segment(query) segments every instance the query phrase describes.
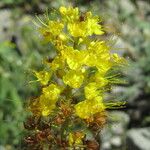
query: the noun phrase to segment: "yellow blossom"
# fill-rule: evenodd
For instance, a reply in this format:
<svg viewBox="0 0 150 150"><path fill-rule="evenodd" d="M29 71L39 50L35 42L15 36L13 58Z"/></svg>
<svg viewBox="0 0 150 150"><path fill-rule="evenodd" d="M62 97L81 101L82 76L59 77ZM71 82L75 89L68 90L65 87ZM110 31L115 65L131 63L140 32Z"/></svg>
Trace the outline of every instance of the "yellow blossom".
<svg viewBox="0 0 150 150"><path fill-rule="evenodd" d="M57 100L61 91L60 87L58 87L58 86L54 84L50 84L49 86L43 88L42 91L42 92L46 98L48 98L52 100Z"/></svg>
<svg viewBox="0 0 150 150"><path fill-rule="evenodd" d="M67 41L68 39L67 35L63 33L62 33L58 35L59 40L63 41Z"/></svg>
<svg viewBox="0 0 150 150"><path fill-rule="evenodd" d="M68 139L70 147L71 146L74 144L74 138L72 133L69 133Z"/></svg>
<svg viewBox="0 0 150 150"><path fill-rule="evenodd" d="M84 91L86 99L92 99L98 96L100 92L99 92L97 87L97 83L93 82L89 83L86 87L85 85Z"/></svg>
<svg viewBox="0 0 150 150"><path fill-rule="evenodd" d="M48 26L48 27L50 31L53 35L59 35L64 27L63 23L62 23L59 21L49 21Z"/></svg>
<svg viewBox="0 0 150 150"><path fill-rule="evenodd" d="M105 41L93 41L89 43L88 48L89 53L91 53L99 55L103 55L105 53L109 53L110 49L108 45L107 45Z"/></svg>
<svg viewBox="0 0 150 150"><path fill-rule="evenodd" d="M103 76L102 77L102 73L98 72L96 72L94 76L95 82L97 83L98 87L102 87L107 85L108 84L108 80Z"/></svg>
<svg viewBox="0 0 150 150"><path fill-rule="evenodd" d="M58 21L50 21L49 20L48 25L45 26L40 28L39 30L45 39L47 41L51 41L52 43L55 39L57 35L58 36L60 34L61 34L62 31L64 27L64 24L62 22Z"/></svg>
<svg viewBox="0 0 150 150"><path fill-rule="evenodd" d="M63 80L66 85L68 85L73 88L78 88L82 85L84 78L84 76L82 72L78 71L71 70L67 72L65 76L63 76Z"/></svg>
<svg viewBox="0 0 150 150"><path fill-rule="evenodd" d="M71 35L75 37L86 37L87 28L85 27L87 27L85 22L72 22L74 23L69 23L68 26L68 30Z"/></svg>
<svg viewBox="0 0 150 150"><path fill-rule="evenodd" d="M100 97L90 100L85 100L81 102L79 102L79 103L75 105L75 110L77 115L81 118L86 119L90 117L99 112L101 112L105 110L105 106L103 102L102 101L102 97L98 96Z"/></svg>
<svg viewBox="0 0 150 150"><path fill-rule="evenodd" d="M42 35L44 39L45 42L49 42L53 40L53 38L52 34L49 29L50 28L44 27L43 27L39 29L39 31Z"/></svg>
<svg viewBox="0 0 150 150"><path fill-rule="evenodd" d="M50 99L52 98L45 96L47 95L42 94L41 96L35 99L30 102L29 108L33 114L37 116L42 116L40 115L44 116L48 116L51 112L52 114L52 112L56 106L57 99Z"/></svg>
<svg viewBox="0 0 150 150"><path fill-rule="evenodd" d="M78 21L79 15L79 11L77 7L76 8L70 7L67 8L62 6L62 7L59 8L59 10L61 14L63 17L64 20L65 18L65 21L72 22L76 21L77 19Z"/></svg>
<svg viewBox="0 0 150 150"><path fill-rule="evenodd" d="M77 133L69 133L68 139L70 147L71 146L76 145L78 148L78 145L84 144L83 143L82 141L84 137L84 134L80 132L75 132Z"/></svg>
<svg viewBox="0 0 150 150"><path fill-rule="evenodd" d="M63 57L59 56L56 56L52 62L50 63L49 64L50 68L54 71L55 71L60 68L63 68L64 62L64 61Z"/></svg>
<svg viewBox="0 0 150 150"><path fill-rule="evenodd" d="M89 54L89 56L87 60L86 64L90 66L94 66L98 68L97 69L101 72L103 72L103 74L107 72L112 66L110 51L109 47L108 47L104 41L98 41L94 42L95 41L91 42L88 46L88 50L87 51Z"/></svg>
<svg viewBox="0 0 150 150"><path fill-rule="evenodd" d="M37 76L38 81L40 81L42 85L44 85L48 84L49 81L52 74L52 72L42 71L39 72L35 71L34 71L36 78Z"/></svg>
<svg viewBox="0 0 150 150"><path fill-rule="evenodd" d="M96 66L98 70L101 74L102 75L104 76L109 70L110 68L111 70L112 64L110 61L104 61L102 65L101 62L102 64L102 60L100 63L100 60L97 64L97 66Z"/></svg>
<svg viewBox="0 0 150 150"><path fill-rule="evenodd" d="M100 24L99 23L99 18L95 16L94 18L91 13L92 12L88 12L85 16L83 20L81 20L79 19L73 22L69 22L67 28L68 26L68 30L71 35L75 37L81 37L92 36L90 35L95 34L100 35L104 33L102 30L102 28Z"/></svg>
<svg viewBox="0 0 150 150"><path fill-rule="evenodd" d="M55 99L51 99L51 97L47 97L47 95L44 95L44 94L40 96L40 100L39 105L41 110L41 114L44 116L48 116L53 110L56 106L55 105L57 100Z"/></svg>
<svg viewBox="0 0 150 150"><path fill-rule="evenodd" d="M83 51L76 50L69 48L71 49L64 49L64 53L63 55L65 58L70 69L74 70L78 70L82 69L82 67L85 63L88 58L88 55Z"/></svg>
<svg viewBox="0 0 150 150"><path fill-rule="evenodd" d="M115 52L112 56L112 58L116 65L117 64L125 64L126 62L126 60L122 57L121 57L116 53Z"/></svg>
<svg viewBox="0 0 150 150"><path fill-rule="evenodd" d="M99 23L99 18L97 16L93 17L91 12L88 12L86 13L87 17L86 23L87 27L87 33L85 34L90 35L94 34L98 35L102 35L104 32L103 30L102 32L102 27Z"/></svg>
<svg viewBox="0 0 150 150"><path fill-rule="evenodd" d="M53 110L56 106L55 105L59 97L59 95L61 91L60 87L58 87L58 86L54 84L50 84L50 85L42 89L42 94L39 98L38 106L40 111L43 116L48 116Z"/></svg>

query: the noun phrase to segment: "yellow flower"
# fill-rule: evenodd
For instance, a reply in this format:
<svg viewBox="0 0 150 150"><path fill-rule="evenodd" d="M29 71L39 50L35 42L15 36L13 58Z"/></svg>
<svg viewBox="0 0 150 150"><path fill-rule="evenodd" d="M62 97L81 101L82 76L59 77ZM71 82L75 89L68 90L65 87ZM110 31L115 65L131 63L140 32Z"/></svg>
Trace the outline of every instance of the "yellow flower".
<svg viewBox="0 0 150 150"><path fill-rule="evenodd" d="M93 17L91 12L87 12L86 14L87 18L86 22L87 28L87 33L85 34L89 35L96 34L96 35L100 35L104 34L104 31L102 31L102 27L99 23L100 21L98 17L96 16Z"/></svg>
<svg viewBox="0 0 150 150"><path fill-rule="evenodd" d="M78 145L84 144L83 143L83 141L82 141L85 136L82 132L77 132L73 133L69 133L68 138L69 145L72 146L74 145L78 147Z"/></svg>
<svg viewBox="0 0 150 150"><path fill-rule="evenodd" d="M101 112L105 110L105 106L103 102L102 101L102 96L101 98L100 96L96 98L91 100L87 100L80 102L79 103L75 105L75 109L76 115L78 115L80 118L85 119L89 118L95 114L99 112Z"/></svg>
<svg viewBox="0 0 150 150"><path fill-rule="evenodd" d="M54 84L50 84L50 85L42 89L42 92L46 98L48 98L52 100L57 100L61 91L60 87L58 87L58 86Z"/></svg>
<svg viewBox="0 0 150 150"><path fill-rule="evenodd" d="M78 20L79 16L79 11L77 7L76 8L70 7L67 8L62 6L62 7L59 8L60 13L63 17L64 20L68 22L73 22L77 20Z"/></svg>
<svg viewBox="0 0 150 150"><path fill-rule="evenodd" d="M41 96L37 98L33 100L32 100L29 106L29 108L33 114L37 116L42 116L40 115L44 116L48 116L51 112L52 113L53 110L56 106L57 99L50 99L52 98L47 96L49 95L41 94L43 95L39 95Z"/></svg>
<svg viewBox="0 0 150 150"><path fill-rule="evenodd" d="M35 76L37 77L38 81L40 81L42 85L44 85L48 84L49 81L52 74L52 72L42 71L39 72L35 71L34 72Z"/></svg>
<svg viewBox="0 0 150 150"><path fill-rule="evenodd" d="M82 85L84 78L84 77L83 73L79 71L70 70L65 74L67 75L63 76L63 80L66 85L68 85L73 88L78 88Z"/></svg>
<svg viewBox="0 0 150 150"><path fill-rule="evenodd" d="M90 42L89 46L88 44L88 48L87 52L89 53L89 56L87 60L86 64L90 66L94 66L98 68L97 69L101 71L106 72L110 69L112 61L111 63L111 59L110 50L109 48L104 41L97 41L95 42Z"/></svg>
<svg viewBox="0 0 150 150"><path fill-rule="evenodd" d="M113 62L114 60L114 63L119 65L120 64L126 64L126 60L122 57L121 57L116 53L115 52L112 56Z"/></svg>
<svg viewBox="0 0 150 150"><path fill-rule="evenodd" d="M74 137L72 133L69 133L68 139L70 147L71 146L74 144Z"/></svg>
<svg viewBox="0 0 150 150"><path fill-rule="evenodd" d="M47 97L47 95L44 95L44 94L40 96L40 100L39 105L41 110L41 114L44 116L48 116L51 112L52 114L53 109L57 106L55 105L56 103L56 99L54 100L55 99L51 99L51 97Z"/></svg>
<svg viewBox="0 0 150 150"><path fill-rule="evenodd" d="M64 28L64 24L59 21L49 21L48 26L49 31L54 35L59 35L63 29Z"/></svg>
<svg viewBox="0 0 150 150"><path fill-rule="evenodd" d="M39 98L38 106L40 111L43 116L48 116L53 110L56 106L57 105L55 105L59 97L59 95L61 91L60 87L58 87L58 86L54 84L50 84L50 85L44 88L43 87L42 94Z"/></svg>
<svg viewBox="0 0 150 150"><path fill-rule="evenodd" d="M81 20L79 19L73 22L69 22L67 28L68 26L68 30L71 35L75 37L84 37L91 36L93 34L101 35L105 32L102 31L102 28L100 24L99 23L99 18L96 16L92 16L91 12L87 12L85 16L82 17L85 19Z"/></svg>
<svg viewBox="0 0 150 150"><path fill-rule="evenodd" d="M49 41L53 42L55 39L55 37L59 35L59 33L60 35L64 27L64 24L62 22L58 21L50 21L49 20L48 25L45 26L40 28L39 30L47 42Z"/></svg>
<svg viewBox="0 0 150 150"><path fill-rule="evenodd" d="M101 75L103 75L103 76L111 69L112 65L113 64L109 61L103 62L103 65L102 63L101 65L102 61L100 63L100 60L97 64L97 66L96 66Z"/></svg>
<svg viewBox="0 0 150 150"><path fill-rule="evenodd" d="M87 36L86 31L87 33L87 27L86 29L87 26L85 22L72 22L74 23L69 23L67 27L68 27L68 30L71 35L75 37L86 37Z"/></svg>
<svg viewBox="0 0 150 150"><path fill-rule="evenodd" d="M62 54L65 58L70 69L74 70L78 70L82 69L82 67L85 63L88 57L88 56L85 51L74 50L73 48L66 48L65 50L64 48L64 53Z"/></svg>
<svg viewBox="0 0 150 150"><path fill-rule="evenodd" d="M108 80L103 76L102 77L102 73L98 72L96 72L94 76L95 82L97 83L98 87L102 87L107 85L108 84Z"/></svg>
<svg viewBox="0 0 150 150"><path fill-rule="evenodd" d="M49 65L52 70L55 71L60 68L63 68L64 64L64 60L63 57L59 56L56 56L54 59Z"/></svg>
<svg viewBox="0 0 150 150"><path fill-rule="evenodd" d="M45 42L48 42L53 40L53 38L52 34L49 30L49 28L45 27L41 27L43 28L39 28L39 31L43 37Z"/></svg>
<svg viewBox="0 0 150 150"><path fill-rule="evenodd" d="M97 87L97 83L93 82L90 83L86 86L84 87L84 91L86 99L92 99L98 96L100 92L99 92Z"/></svg>
<svg viewBox="0 0 150 150"><path fill-rule="evenodd" d="M101 41L95 41L97 42L93 41L89 43L88 48L89 53L97 54L98 55L102 55L106 53L109 53L110 51L110 49L106 43L107 42Z"/></svg>
<svg viewBox="0 0 150 150"><path fill-rule="evenodd" d="M67 41L68 39L67 35L64 33L62 33L58 35L59 40L63 41Z"/></svg>

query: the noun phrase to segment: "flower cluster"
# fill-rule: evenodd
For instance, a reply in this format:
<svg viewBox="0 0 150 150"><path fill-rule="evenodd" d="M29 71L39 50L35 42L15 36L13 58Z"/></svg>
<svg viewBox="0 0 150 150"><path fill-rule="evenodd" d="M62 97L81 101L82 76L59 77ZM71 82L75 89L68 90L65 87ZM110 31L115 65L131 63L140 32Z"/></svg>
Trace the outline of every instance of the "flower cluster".
<svg viewBox="0 0 150 150"><path fill-rule="evenodd" d="M98 124L97 132L101 128L105 121L106 115L106 108L114 106L104 102L104 93L111 88L111 86L115 81L115 75L109 76L109 72L117 66L123 65L126 62L123 58L111 52L111 47L108 41L104 40L105 30L101 24L101 20L99 16L95 16L90 12L81 13L78 8L68 7L60 7L58 13L57 19L53 20L49 20L40 27L39 30L43 37L44 41L52 44L55 48L56 52L56 56L50 60L46 60L45 63L48 66L43 70L38 72L34 70L34 74L42 86L42 91L40 96L30 102L29 107L34 117L40 118L50 118L49 129L60 131L60 137L54 134L54 130L51 134L56 139L52 142L63 148L63 144L67 147L73 148L80 147L86 147L86 130L94 131L93 122ZM79 124L83 124L76 129Z"/></svg>

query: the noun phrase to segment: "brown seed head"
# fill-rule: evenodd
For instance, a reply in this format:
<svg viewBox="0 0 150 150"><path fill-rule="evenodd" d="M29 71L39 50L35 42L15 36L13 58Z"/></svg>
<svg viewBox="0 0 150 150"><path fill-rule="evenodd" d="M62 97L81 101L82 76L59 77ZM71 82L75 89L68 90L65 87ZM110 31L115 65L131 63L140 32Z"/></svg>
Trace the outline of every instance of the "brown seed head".
<svg viewBox="0 0 150 150"><path fill-rule="evenodd" d="M87 149L90 150L99 150L99 144L94 140L92 141L88 140L86 141Z"/></svg>

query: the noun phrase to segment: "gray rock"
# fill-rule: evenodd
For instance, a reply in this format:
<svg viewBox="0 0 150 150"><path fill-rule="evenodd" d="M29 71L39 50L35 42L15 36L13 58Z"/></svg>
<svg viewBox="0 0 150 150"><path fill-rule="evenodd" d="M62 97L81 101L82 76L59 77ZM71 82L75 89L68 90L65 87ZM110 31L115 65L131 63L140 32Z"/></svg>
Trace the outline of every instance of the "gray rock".
<svg viewBox="0 0 150 150"><path fill-rule="evenodd" d="M5 31L6 28L7 30L11 28L12 24L13 24L11 18L11 11L6 9L4 10L0 10L0 35L2 35L0 39L0 42L2 42L6 40L10 40L10 36L12 31L10 30L6 32Z"/></svg>
<svg viewBox="0 0 150 150"><path fill-rule="evenodd" d="M127 149L128 150L150 150L150 126L149 128L133 129L129 130L127 133L126 141Z"/></svg>
<svg viewBox="0 0 150 150"><path fill-rule="evenodd" d="M124 128L122 124L123 123L113 123L111 127L112 134L117 135L122 135L124 132Z"/></svg>
<svg viewBox="0 0 150 150"><path fill-rule="evenodd" d="M4 147L0 145L0 150L5 150L5 148Z"/></svg>
<svg viewBox="0 0 150 150"><path fill-rule="evenodd" d="M120 150L123 145L124 147L125 143L124 136L126 132L127 126L129 122L130 118L129 118L128 114L125 113L120 111L112 111L112 112L108 114L109 118L110 124L109 124L102 130L101 135L101 150Z"/></svg>
<svg viewBox="0 0 150 150"><path fill-rule="evenodd" d="M126 127L128 124L130 120L129 115L127 113L120 111L113 111L108 115L110 115L112 122L114 122L115 125L117 122L117 126L119 124L121 124L123 128L127 128Z"/></svg>
<svg viewBox="0 0 150 150"><path fill-rule="evenodd" d="M124 14L129 15L130 15L130 14L135 12L135 7L131 1L129 0L120 0L119 3L119 4L121 8L124 13Z"/></svg>
<svg viewBox="0 0 150 150"><path fill-rule="evenodd" d="M112 138L110 142L113 147L120 147L122 144L122 140L120 136L116 136Z"/></svg>
<svg viewBox="0 0 150 150"><path fill-rule="evenodd" d="M111 148L111 146L110 142L104 142L102 147L100 148L103 150L110 150Z"/></svg>

